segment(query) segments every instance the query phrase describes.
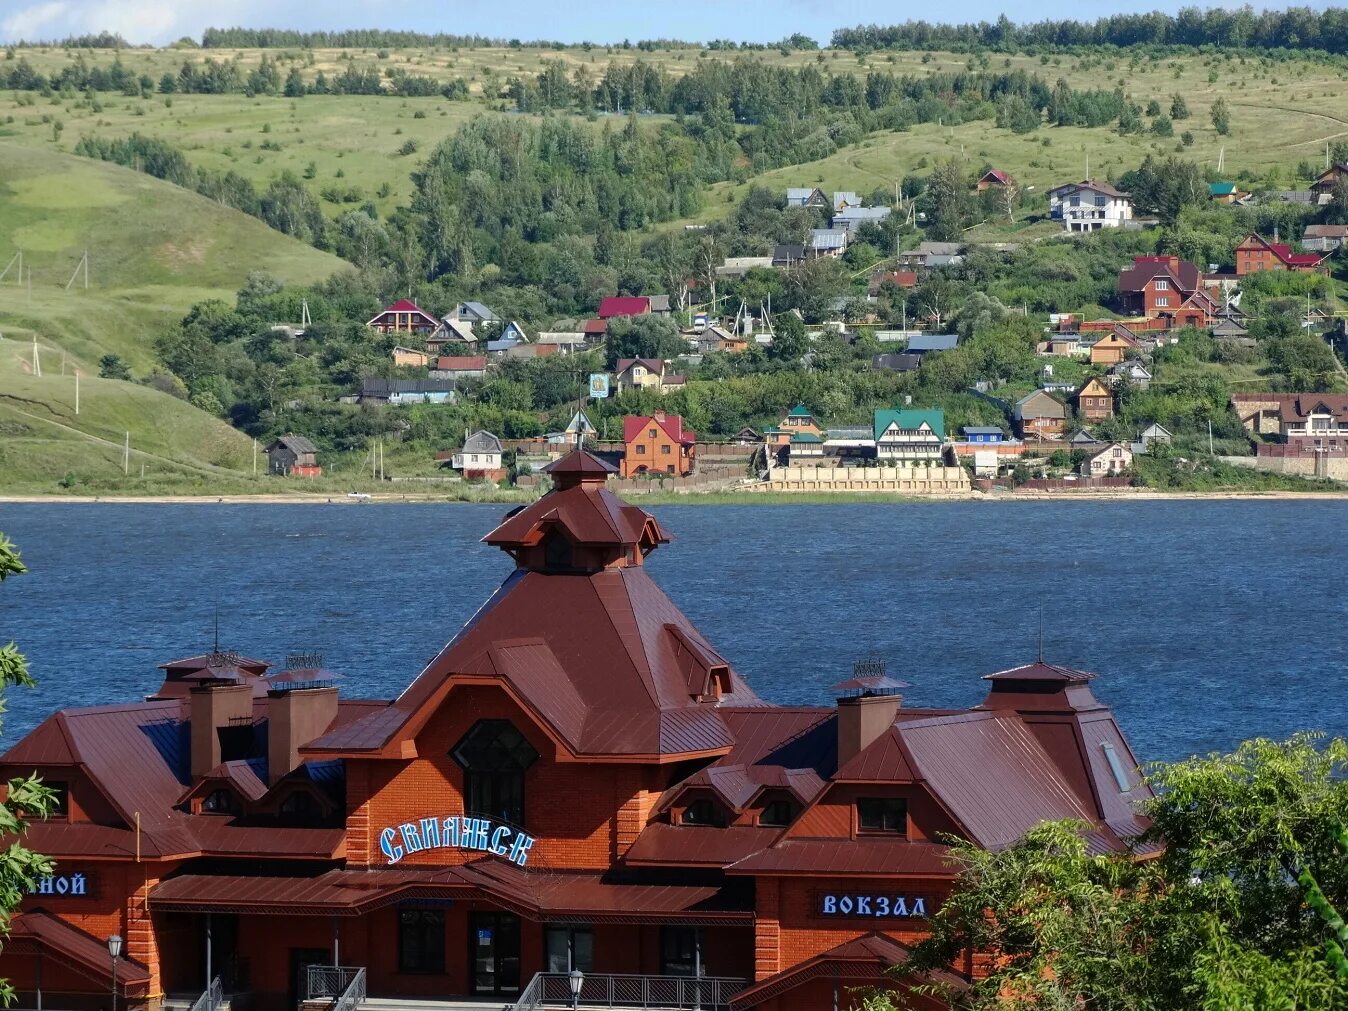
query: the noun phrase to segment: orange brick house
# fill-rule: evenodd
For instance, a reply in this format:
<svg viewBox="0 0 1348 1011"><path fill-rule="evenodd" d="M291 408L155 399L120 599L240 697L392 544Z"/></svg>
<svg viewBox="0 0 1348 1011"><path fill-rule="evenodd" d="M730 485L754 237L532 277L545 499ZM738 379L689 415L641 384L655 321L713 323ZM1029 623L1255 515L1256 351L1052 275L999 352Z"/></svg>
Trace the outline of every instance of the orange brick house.
<svg viewBox="0 0 1348 1011"><path fill-rule="evenodd" d="M284 668L221 650L164 665L141 701L58 711L0 756L0 776L41 775L61 799L54 818L31 825L27 842L59 863L24 899L0 957L0 974L15 986L22 1006L98 1011L113 989L127 1011L197 998L213 980L226 1001L258 1011L290 1011L305 997L467 998L532 1007L568 1000L566 973L583 971L585 1006L606 1006L605 994L631 977L675 1006L742 1011L825 1011L849 1000L852 986L902 987L883 971L904 960L951 887L950 836L1000 849L1043 820L1080 819L1095 850L1119 852L1144 828L1132 805L1149 792L1113 716L1089 691L1093 675L1040 661L988 675L981 702L965 711L914 707L880 669L864 668L816 705L777 706L761 698L649 576L643 561L671 540L657 518L606 490L607 465L580 451L552 466L553 491L508 516L483 539L502 551L503 584L396 699L345 699L319 656L290 657ZM958 988L981 970L984 961L968 951L937 979ZM113 933L126 939L115 976L103 942ZM909 1007L938 1011L935 999L917 994Z"/></svg>
<svg viewBox="0 0 1348 1011"><path fill-rule="evenodd" d="M696 461L696 432L683 427L683 417L659 411L648 417L631 416L624 418L623 430L624 452L619 471L621 477L626 478L648 474L663 474L683 477L693 473Z"/></svg>
<svg viewBox="0 0 1348 1011"><path fill-rule="evenodd" d="M1172 255L1135 256L1133 265L1120 271L1118 282L1119 298L1125 313L1137 315L1148 321L1160 321L1164 328L1187 326L1208 327L1219 308L1204 284L1202 273L1196 265Z"/></svg>
<svg viewBox="0 0 1348 1011"><path fill-rule="evenodd" d="M1114 402L1112 393L1108 386L1098 377L1090 377L1074 395L1078 414L1083 420L1096 421L1114 416Z"/></svg>
<svg viewBox="0 0 1348 1011"><path fill-rule="evenodd" d="M1294 254L1288 244L1270 241L1257 234L1251 234L1235 248L1235 260L1236 274L1240 276L1266 270L1287 270L1296 272L1311 273L1320 271L1322 263L1328 254L1321 253Z"/></svg>

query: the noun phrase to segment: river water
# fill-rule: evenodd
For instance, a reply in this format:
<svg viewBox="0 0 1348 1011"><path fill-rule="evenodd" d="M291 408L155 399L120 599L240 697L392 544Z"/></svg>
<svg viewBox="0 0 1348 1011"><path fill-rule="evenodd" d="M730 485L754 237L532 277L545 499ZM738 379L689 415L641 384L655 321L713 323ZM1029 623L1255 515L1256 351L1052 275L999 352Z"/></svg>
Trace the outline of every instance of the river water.
<svg viewBox="0 0 1348 1011"><path fill-rule="evenodd" d="M916 706L967 706L983 697L979 676L1035 658L1041 634L1045 658L1099 673L1094 692L1113 706L1142 760L1171 759L1228 747L1250 735L1281 737L1301 728L1347 733L1348 555L1343 535L1348 504L1336 501L1163 501L705 506L666 506L652 509L676 538L649 561L652 575L761 695L775 702L823 704L861 656L882 654ZM0 505L0 529L17 542L32 573L0 586L0 641L18 640L41 684L35 691L11 691L3 740L10 742L55 708L135 699L159 685L157 664L210 649L218 613L221 646L280 663L288 653L319 651L351 696L392 696L404 687L511 570L506 555L479 543L505 507L450 504L378 505L88 504Z"/></svg>

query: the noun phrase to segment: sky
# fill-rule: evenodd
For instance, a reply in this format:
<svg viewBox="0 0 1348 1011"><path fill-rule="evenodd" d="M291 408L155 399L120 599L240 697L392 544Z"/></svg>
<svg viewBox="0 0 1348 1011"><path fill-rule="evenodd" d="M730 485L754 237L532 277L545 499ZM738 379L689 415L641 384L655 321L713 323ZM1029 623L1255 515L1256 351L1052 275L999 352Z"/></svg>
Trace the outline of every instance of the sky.
<svg viewBox="0 0 1348 1011"><path fill-rule="evenodd" d="M1085 6L1065 0L1030 0L1011 5L1002 0L969 0L959 5L935 10L920 4L878 5L872 0L684 0L674 3L651 0L589 0L559 5L553 0L499 0L489 3L441 0L404 6L384 0L97 0L0 0L0 41L55 39L105 30L118 33L134 44L164 44L186 35L199 39L204 28L242 26L315 30L371 27L509 38L605 42L661 38L701 41L718 38L770 43L798 31L826 42L834 28L914 19L971 21L994 20L1005 10L1016 22L1068 17L1091 19L1112 13L1158 9L1173 12L1186 0L1129 0Z"/></svg>

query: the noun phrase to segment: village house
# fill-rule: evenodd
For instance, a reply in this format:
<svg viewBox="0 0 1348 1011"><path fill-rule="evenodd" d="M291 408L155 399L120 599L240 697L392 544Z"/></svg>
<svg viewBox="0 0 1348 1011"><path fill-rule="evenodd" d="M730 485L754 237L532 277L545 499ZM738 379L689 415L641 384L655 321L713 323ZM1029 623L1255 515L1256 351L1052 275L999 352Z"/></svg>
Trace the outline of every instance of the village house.
<svg viewBox="0 0 1348 1011"><path fill-rule="evenodd" d="M1154 422L1143 429L1139 436L1138 441L1131 446L1133 454L1138 455L1148 453L1155 446L1161 445L1170 446L1173 441L1173 436L1168 430L1158 423Z"/></svg>
<svg viewBox="0 0 1348 1011"><path fill-rule="evenodd" d="M1289 245L1265 239L1257 234L1251 234L1235 248L1235 268L1238 276L1265 270L1284 270L1307 273L1316 272L1325 258L1325 253L1294 253Z"/></svg>
<svg viewBox="0 0 1348 1011"><path fill-rule="evenodd" d="M738 1011L825 1011L863 986L890 989L913 1011L946 1007L914 983L966 989L991 958L963 951L945 968L902 982L888 970L906 962L957 879L952 842L998 851L1043 821L1080 821L1093 853L1126 853L1147 823L1134 812L1151 793L1110 710L1091 694L1092 674L1039 660L987 675L971 706L923 708L875 662L858 664L828 695L780 707L764 699L661 589L644 562L672 543L661 519L607 491L608 464L578 451L549 466L552 491L510 513L482 540L500 551L503 580L461 629L431 611L417 619L439 651L393 699L366 698L381 664L351 672L352 699L317 655L290 656L282 669L221 649L166 664L143 683L119 674L128 701L51 714L0 758L4 780L36 774L62 798L59 813L29 825L25 843L59 863L23 897L0 954L0 970L23 1007L99 1009L113 992L128 1011L217 1003L268 1011L334 1004L334 992L366 993L375 1007L418 1000L527 1008L570 1001L551 987L581 973L589 995L637 985L640 993L690 995L677 1004ZM786 610L773 622L774 635L813 634L811 616ZM701 576L714 585L733 585L733 567L712 557ZM433 533L416 550L457 553ZM125 938L120 960L111 960L102 938ZM810 670L782 672L809 695Z"/></svg>
<svg viewBox="0 0 1348 1011"><path fill-rule="evenodd" d="M832 195L832 206L835 213L841 211L851 208L861 207L864 202L860 196L856 193L851 191L835 191Z"/></svg>
<svg viewBox="0 0 1348 1011"><path fill-rule="evenodd" d="M290 476L312 478L321 476L322 471L317 460L318 449L315 444L306 437L289 433L280 437L266 448L269 473L280 476Z"/></svg>
<svg viewBox="0 0 1348 1011"><path fill-rule="evenodd" d="M798 403L784 416L777 427L787 435L806 434L821 436L825 435L825 429L803 403Z"/></svg>
<svg viewBox="0 0 1348 1011"><path fill-rule="evenodd" d="M446 380L476 379L484 377L487 367L487 358L483 355L476 356L441 356L436 359L430 371L430 378Z"/></svg>
<svg viewBox="0 0 1348 1011"><path fill-rule="evenodd" d="M1114 413L1113 395L1107 385L1098 377L1090 377L1076 392L1074 398L1078 415L1086 421L1096 421L1111 417Z"/></svg>
<svg viewBox="0 0 1348 1011"><path fill-rule="evenodd" d="M922 355L903 352L901 353L883 353L872 357L871 366L872 370L877 371L912 372L916 371L921 367Z"/></svg>
<svg viewBox="0 0 1348 1011"><path fill-rule="evenodd" d="M620 392L635 389L652 389L663 393L686 385L686 376L674 374L665 361L657 359L639 359L621 359L616 362L613 386Z"/></svg>
<svg viewBox="0 0 1348 1011"><path fill-rule="evenodd" d="M1253 348L1257 346L1257 341L1249 333L1248 329L1235 319L1226 317L1215 320L1210 329L1212 336L1220 343L1234 347L1240 347Z"/></svg>
<svg viewBox="0 0 1348 1011"><path fill-rule="evenodd" d="M1066 406L1044 390L1034 390L1015 402L1013 409L1013 417L1019 436L1024 439L1055 439L1061 436L1065 426Z"/></svg>
<svg viewBox="0 0 1348 1011"><path fill-rule="evenodd" d="M651 314L658 315L667 316L672 313L672 309L670 296L665 294L652 294L644 296L647 300L648 304L648 309Z"/></svg>
<svg viewBox="0 0 1348 1011"><path fill-rule="evenodd" d="M1311 191L1317 195L1332 196L1334 189L1340 180L1348 179L1348 163L1336 163L1320 174L1311 185Z"/></svg>
<svg viewBox="0 0 1348 1011"><path fill-rule="evenodd" d="M739 257L726 257L721 265L715 267L715 272L718 277L737 278L742 278L750 271L756 269L771 269L773 265L773 256L741 256Z"/></svg>
<svg viewBox="0 0 1348 1011"><path fill-rule="evenodd" d="M1348 239L1348 224L1314 224L1306 226L1301 241L1302 246L1309 251L1320 253L1331 253L1339 249Z"/></svg>
<svg viewBox="0 0 1348 1011"><path fill-rule="evenodd" d="M1209 185L1209 198L1211 202L1221 204L1228 205L1248 202L1252 194L1238 189L1234 183L1226 182L1214 182Z"/></svg>
<svg viewBox="0 0 1348 1011"><path fill-rule="evenodd" d="M605 321L612 319L639 316L649 314L651 310L649 299L644 296L611 296L601 299L597 312L598 318Z"/></svg>
<svg viewBox="0 0 1348 1011"><path fill-rule="evenodd" d="M1126 360L1115 364L1107 370L1107 381L1112 385L1116 385L1120 382L1125 382L1141 390L1148 389L1152 380L1152 373L1138 360Z"/></svg>
<svg viewBox="0 0 1348 1011"><path fill-rule="evenodd" d="M391 352L392 361L395 367L411 367L424 368L428 366L431 358L430 354L425 351L395 345Z"/></svg>
<svg viewBox="0 0 1348 1011"><path fill-rule="evenodd" d="M944 413L939 409L897 409L875 411L873 425L876 457L883 462L929 465L941 464L945 440Z"/></svg>
<svg viewBox="0 0 1348 1011"><path fill-rule="evenodd" d="M1108 184L1092 180L1084 180L1080 182L1061 185L1049 191L1050 217L1062 222L1065 230L1071 232L1093 231L1109 227L1119 227L1133 218L1130 197Z"/></svg>
<svg viewBox="0 0 1348 1011"><path fill-rule="evenodd" d="M465 349L475 349L479 339L470 322L447 318L433 333L427 336L426 341L427 350L433 356L438 356L448 348Z"/></svg>
<svg viewBox="0 0 1348 1011"><path fill-rule="evenodd" d="M799 264L806 259L806 247L801 244L780 244L774 246L771 265L775 268L788 268Z"/></svg>
<svg viewBox="0 0 1348 1011"><path fill-rule="evenodd" d="M1112 365L1123 361L1129 353L1139 354L1142 350L1142 343L1123 324L1115 324L1110 331L1102 334L1089 345L1089 360L1092 365Z"/></svg>
<svg viewBox="0 0 1348 1011"><path fill-rule="evenodd" d="M981 193L991 189L1003 189L1016 187L1015 180L1010 174L1002 170L993 168L985 173L976 181L975 188L977 192Z"/></svg>
<svg viewBox="0 0 1348 1011"><path fill-rule="evenodd" d="M1088 354L1088 348L1083 347L1080 334L1076 332L1062 332L1053 334L1046 340L1037 344L1037 354L1059 357L1075 357Z"/></svg>
<svg viewBox="0 0 1348 1011"><path fill-rule="evenodd" d="M900 266L922 270L934 269L952 265L962 262L963 258L964 245L956 242L943 242L924 240L913 249L902 251L898 256Z"/></svg>
<svg viewBox="0 0 1348 1011"><path fill-rule="evenodd" d="M400 405L424 403L453 403L457 401L456 381L448 379L387 379L370 377L362 379L359 393L356 399L360 404L391 405Z"/></svg>
<svg viewBox="0 0 1348 1011"><path fill-rule="evenodd" d="M891 208L886 206L881 207L849 207L835 214L831 220L832 228L837 229L842 229L846 231L850 239L855 237L857 231L863 223L878 224L891 214Z"/></svg>
<svg viewBox="0 0 1348 1011"><path fill-rule="evenodd" d="M585 350L589 342L587 336L582 332L540 332L537 337L535 343L541 347L551 346L556 348L559 354L570 354L580 352Z"/></svg>
<svg viewBox="0 0 1348 1011"><path fill-rule="evenodd" d="M1080 473L1085 477L1101 477L1118 476L1131 467L1133 462L1133 453L1130 447L1121 443L1111 443L1094 452L1081 462Z"/></svg>
<svg viewBox="0 0 1348 1011"><path fill-rule="evenodd" d="M439 321L431 314L421 309L413 302L407 299L400 299L382 310L369 320L366 325L383 333L402 333L428 335L434 332L439 326Z"/></svg>
<svg viewBox="0 0 1348 1011"><path fill-rule="evenodd" d="M1276 436L1287 442L1310 438L1338 440L1348 438L1348 395L1312 393L1236 393L1231 395L1231 405L1247 430L1262 436Z"/></svg>
<svg viewBox="0 0 1348 1011"><path fill-rule="evenodd" d="M980 426L963 426L960 431L968 443L986 444L999 443L1005 441L1005 433L1000 427Z"/></svg>
<svg viewBox="0 0 1348 1011"><path fill-rule="evenodd" d="M907 270L900 271L890 270L878 270L872 272L868 280L868 296L873 298L881 294L887 284L905 290L915 288L919 282L919 277L915 271Z"/></svg>
<svg viewBox="0 0 1348 1011"><path fill-rule="evenodd" d="M786 207L802 207L816 209L826 209L830 207L829 197L819 188L803 187L791 187L786 190Z"/></svg>
<svg viewBox="0 0 1348 1011"><path fill-rule="evenodd" d="M921 357L934 353L952 350L958 346L960 339L958 334L917 333L908 338L906 352Z"/></svg>
<svg viewBox="0 0 1348 1011"><path fill-rule="evenodd" d="M846 250L848 242L848 233L846 229L832 229L812 229L810 233L808 255L813 258L826 256L831 257L841 256Z"/></svg>
<svg viewBox="0 0 1348 1011"><path fill-rule="evenodd" d="M694 472L696 461L696 433L683 427L683 417L658 411L651 416L625 417L623 421L624 454L619 471L621 477L626 478L649 474L660 474L684 477Z"/></svg>
<svg viewBox="0 0 1348 1011"><path fill-rule="evenodd" d="M586 335L587 342L592 345L603 342L607 333L607 320L591 318L580 321L580 331Z"/></svg>
<svg viewBox="0 0 1348 1011"><path fill-rule="evenodd" d="M1101 445L1101 441L1094 436L1088 428L1083 427L1072 436L1069 441L1069 445L1072 450L1082 449L1091 450L1095 447Z"/></svg>
<svg viewBox="0 0 1348 1011"><path fill-rule="evenodd" d="M1175 256L1135 256L1133 266L1120 271L1118 289L1124 312L1149 318L1163 318L1169 327L1192 326L1203 328L1208 326L1212 316L1219 308L1205 287L1202 273L1196 265Z"/></svg>
<svg viewBox="0 0 1348 1011"><path fill-rule="evenodd" d="M445 318L446 323L452 321L466 323L471 328L479 325L499 323L500 319L496 312L480 302L474 301L466 301L458 304Z"/></svg>
<svg viewBox="0 0 1348 1011"><path fill-rule="evenodd" d="M453 454L450 462L453 469L469 480L501 481L507 476L507 471L503 466L501 441L497 436L484 430L480 430L467 436L461 449Z"/></svg>

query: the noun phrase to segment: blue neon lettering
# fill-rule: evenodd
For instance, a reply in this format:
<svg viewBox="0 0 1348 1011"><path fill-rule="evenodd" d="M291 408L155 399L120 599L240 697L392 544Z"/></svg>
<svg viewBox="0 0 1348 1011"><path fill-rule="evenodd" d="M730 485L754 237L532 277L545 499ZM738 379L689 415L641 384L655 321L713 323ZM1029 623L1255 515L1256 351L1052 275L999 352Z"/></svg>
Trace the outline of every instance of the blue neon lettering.
<svg viewBox="0 0 1348 1011"><path fill-rule="evenodd" d="M535 841L533 837L520 833L515 835L509 853L509 860L519 866L524 866L528 858L528 852L533 846Z"/></svg>
<svg viewBox="0 0 1348 1011"><path fill-rule="evenodd" d="M442 844L448 847L458 848L460 845L460 819L457 817L448 817L444 819L442 834Z"/></svg>
<svg viewBox="0 0 1348 1011"><path fill-rule="evenodd" d="M914 900L911 915L916 916L924 916L926 915L924 903L924 899L920 897Z"/></svg>
<svg viewBox="0 0 1348 1011"><path fill-rule="evenodd" d="M489 850L488 834L490 827L490 822L485 819L477 819L474 826L473 848L484 852Z"/></svg>
<svg viewBox="0 0 1348 1011"><path fill-rule="evenodd" d="M415 853L420 851L425 848L422 844L417 827L414 823L405 823L399 827L403 841L408 853Z"/></svg>
<svg viewBox="0 0 1348 1011"><path fill-rule="evenodd" d="M511 834L511 830L505 826L498 826L492 834L490 850L493 854L504 856L508 852L502 840Z"/></svg>
<svg viewBox="0 0 1348 1011"><path fill-rule="evenodd" d="M420 833L424 848L429 849L441 847L440 825L438 817L428 817L420 820Z"/></svg>
<svg viewBox="0 0 1348 1011"><path fill-rule="evenodd" d="M380 848L387 858L390 864L397 863L404 856L404 848L394 843L396 835L394 828L385 828L380 835Z"/></svg>

